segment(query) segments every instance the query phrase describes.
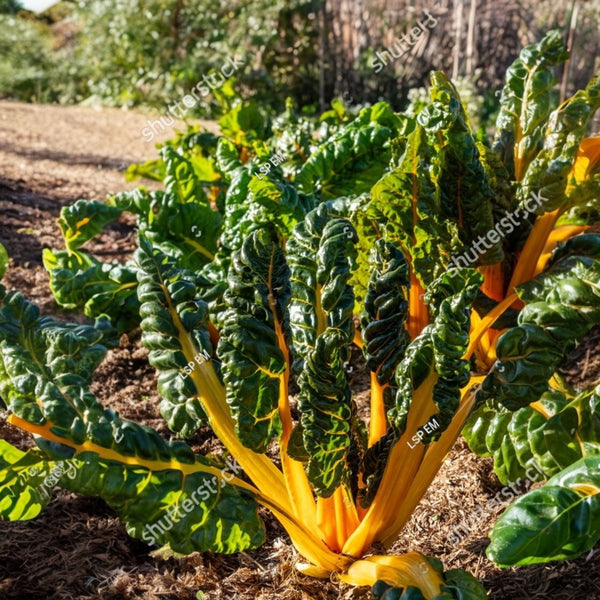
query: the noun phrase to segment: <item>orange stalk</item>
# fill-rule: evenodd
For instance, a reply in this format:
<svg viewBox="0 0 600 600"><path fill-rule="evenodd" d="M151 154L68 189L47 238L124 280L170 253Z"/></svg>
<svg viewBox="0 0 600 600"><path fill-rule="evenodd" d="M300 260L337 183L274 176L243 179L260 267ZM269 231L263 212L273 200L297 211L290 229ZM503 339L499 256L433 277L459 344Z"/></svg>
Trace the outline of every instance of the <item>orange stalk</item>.
<svg viewBox="0 0 600 600"><path fill-rule="evenodd" d="M521 253L518 260L510 281L507 292L508 295L513 292L516 286L531 279L534 275L537 263L551 233L560 214L561 208L538 217Z"/></svg>
<svg viewBox="0 0 600 600"><path fill-rule="evenodd" d="M377 380L377 376L375 372L371 372L371 387L370 410L369 437L368 443L369 447L373 446L387 431L387 414L384 401L384 393L388 385L380 385Z"/></svg>
<svg viewBox="0 0 600 600"><path fill-rule="evenodd" d="M519 298L515 292L509 295L480 320L479 324L474 328L470 334L470 338L469 345L465 354L465 358L469 359L481 338L491 326L498 317L511 307L511 305Z"/></svg>
<svg viewBox="0 0 600 600"><path fill-rule="evenodd" d="M363 341L361 332L359 328L355 328L353 342L358 348L362 350L364 344Z"/></svg>
<svg viewBox="0 0 600 600"><path fill-rule="evenodd" d="M407 321L407 329L413 341L419 334L429 323L429 316L428 309L424 301L424 290L418 280L413 270L411 268L411 280L409 294L409 313Z"/></svg>
<svg viewBox="0 0 600 600"><path fill-rule="evenodd" d="M213 324L209 321L207 325L207 330L209 334L210 340L212 345L215 350L217 346L219 341L220 335L218 331Z"/></svg>
<svg viewBox="0 0 600 600"><path fill-rule="evenodd" d="M537 262L533 276L538 274L543 271L550 257L552 252L557 246L559 242L563 242L589 229L589 226L575 226L568 225L559 227L553 230L547 240L543 250Z"/></svg>
<svg viewBox="0 0 600 600"><path fill-rule="evenodd" d="M482 266L478 269L485 279L481 287L482 292L484 293L489 297L499 302L501 302L504 298L504 266L502 262L494 264Z"/></svg>

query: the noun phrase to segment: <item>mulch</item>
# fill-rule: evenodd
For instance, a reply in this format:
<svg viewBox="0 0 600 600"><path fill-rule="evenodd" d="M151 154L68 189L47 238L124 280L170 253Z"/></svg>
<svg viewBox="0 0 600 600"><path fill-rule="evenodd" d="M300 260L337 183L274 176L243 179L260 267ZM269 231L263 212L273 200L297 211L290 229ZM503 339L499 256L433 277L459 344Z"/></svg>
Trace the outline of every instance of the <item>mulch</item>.
<svg viewBox="0 0 600 600"><path fill-rule="evenodd" d="M102 501L55 490L52 501L37 519L26 522L0 522L0 600L195 600L199 598L249 600L330 600L370 598L369 590L349 587L334 581L319 581L300 574L293 568L298 556L278 522L263 510L269 538L262 548L229 556L202 552L183 557L154 555L145 543L130 538L112 510ZM116 110L36 106L0 102L0 136L9 138L11 143L0 147L0 239L11 255L11 266L3 282L7 287L18 289L39 304L43 313L67 320L82 320L79 314L60 309L53 301L41 260L42 248L59 246L59 232L55 221L61 207L79 198L99 197L136 184L125 184L122 171L127 163L155 157L155 150L137 134L149 116ZM500 570L486 559L487 533L502 509L482 510L503 487L493 473L491 460L474 456L461 438L450 453L433 484L394 547L393 552L416 550L441 559L447 569L461 567L482 580L492 600L600 600L600 552L594 551L576 561ZM122 337L118 347L110 351L96 373L92 387L99 399L126 417L152 426L167 438L170 434L159 414L155 373L148 365L138 330ZM595 329L562 368L573 384L600 382L600 328ZM131 224L125 219L109 227L89 249L98 256L121 259L134 248ZM31 438L0 420L0 436L23 449L32 445ZM191 441L195 451L216 452L220 446L208 429L201 429ZM364 399L367 380L359 375L361 358L355 352L350 365L355 367L353 385L359 399Z"/></svg>

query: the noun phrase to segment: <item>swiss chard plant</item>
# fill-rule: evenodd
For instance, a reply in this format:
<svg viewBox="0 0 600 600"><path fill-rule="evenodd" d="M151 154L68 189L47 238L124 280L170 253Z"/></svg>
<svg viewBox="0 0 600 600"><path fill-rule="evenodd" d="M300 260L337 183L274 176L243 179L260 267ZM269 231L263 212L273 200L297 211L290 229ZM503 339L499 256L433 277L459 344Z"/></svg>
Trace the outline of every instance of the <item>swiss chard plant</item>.
<svg viewBox="0 0 600 600"><path fill-rule="evenodd" d="M165 192L136 191L115 197L107 204L75 204L60 215L67 250L45 256L55 294L64 305L84 306L89 316L102 317L96 326L67 326L43 317L19 293L2 291L0 314L0 397L10 413L9 422L33 434L39 447L25 453L1 444L0 515L11 519L32 518L48 499L38 491L51 472L65 489L102 497L120 515L132 536L185 553L197 550L232 552L258 546L265 538L257 506L267 507L283 525L302 558L298 569L317 578L337 573L343 582L375 586L376 596L467 600L486 597L481 584L460 570L444 572L439 562L414 552L401 556L374 554L373 547L390 547L417 506L473 410L537 410L559 386L554 374L562 359L598 321L600 238L577 221L599 192L597 139L585 138L590 120L600 104L600 78L552 110L553 68L568 56L559 35L552 32L540 43L525 49L507 74L496 134L487 146L476 140L455 88L441 72L432 74L431 99L415 117L395 114L384 102L362 110L355 120L336 124L329 139L313 145L300 125L288 139L280 132L266 147L300 141L295 160L259 178L267 153L245 128L218 139L208 159L212 175L201 175L190 154L169 145L163 152ZM157 370L161 410L171 429L184 440L207 422L243 472L224 477L220 460L195 454L184 441L166 442L149 428L122 419L88 392L91 377L111 336L104 315L122 330L140 322L150 362ZM103 265L80 248L125 209L138 215L139 249L126 265ZM351 343L362 348L372 386L368 422L360 417L345 370ZM295 399L289 392L293 378L300 389Z"/></svg>

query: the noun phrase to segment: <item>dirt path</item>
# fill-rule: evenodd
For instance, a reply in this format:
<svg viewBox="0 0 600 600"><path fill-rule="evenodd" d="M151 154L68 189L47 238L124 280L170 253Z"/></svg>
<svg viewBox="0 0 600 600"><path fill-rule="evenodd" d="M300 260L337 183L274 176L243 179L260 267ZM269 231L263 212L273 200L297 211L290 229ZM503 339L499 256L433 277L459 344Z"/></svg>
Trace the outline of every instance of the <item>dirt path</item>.
<svg viewBox="0 0 600 600"><path fill-rule="evenodd" d="M204 599L269 600L325 600L360 599L369 597L368 592L300 576L293 568L296 556L283 529L265 512L268 542L257 550L228 557L205 553L182 558L152 557L146 544L128 537L124 526L103 501L55 492L53 500L37 519L28 522L0 523L0 600L185 600ZM155 145L144 142L141 131L149 117L119 110L28 105L0 101L0 239L11 256L11 267L3 283L20 290L40 305L44 313L70 319L81 318L61 311L52 300L40 255L43 247L62 247L56 220L61 207L80 198L104 198L106 194L136 186L125 182L123 172L127 164L156 157ZM463 567L483 580L492 600L600 600L600 552L574 562L504 571L496 570L485 557L486 534L500 512L498 508L482 515L480 509L503 488L491 471L490 461L477 458L459 441L393 551L418 550L441 559L447 568ZM155 377L136 333L122 338L120 347L111 351L95 375L92 391L104 402L119 411L122 416L153 425L162 435L169 435L158 413ZM93 246L94 253L105 258L121 258L132 249L131 228L126 219L110 226ZM31 444L30 439L0 420L0 436L22 447ZM215 443L207 431L201 431L191 442L198 452ZM585 347L571 364L573 373L590 360ZM449 533L454 526L468 530L463 540L455 543ZM598 361L587 370L586 377L600 377ZM597 347L599 337L594 337L587 349Z"/></svg>

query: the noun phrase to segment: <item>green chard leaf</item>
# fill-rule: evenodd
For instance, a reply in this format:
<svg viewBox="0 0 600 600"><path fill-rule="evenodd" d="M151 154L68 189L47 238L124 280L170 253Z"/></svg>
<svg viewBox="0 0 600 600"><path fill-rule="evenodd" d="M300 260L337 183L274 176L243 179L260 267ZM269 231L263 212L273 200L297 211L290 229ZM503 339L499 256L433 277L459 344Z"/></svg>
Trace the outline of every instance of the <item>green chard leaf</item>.
<svg viewBox="0 0 600 600"><path fill-rule="evenodd" d="M224 297L227 308L223 316L223 327L218 347L218 354L222 361L227 398L236 422L236 433L243 444L257 452L265 452L271 439L280 432L280 422L278 408L280 394L288 391L280 385L289 367L290 334L287 307L291 294L289 271L283 252L272 228L265 228L252 233L234 257L228 278L229 287Z"/></svg>
<svg viewBox="0 0 600 600"><path fill-rule="evenodd" d="M87 317L96 318L105 315L110 316L119 332L128 332L139 324L139 304L136 293L137 283L137 270L134 264L129 262L124 265L115 261L103 263L83 252L52 251L45 247L42 254L44 265L50 276L50 287L58 304L68 309L82 308Z"/></svg>
<svg viewBox="0 0 600 600"><path fill-rule="evenodd" d="M569 176L581 142L585 135L590 121L600 106L600 76L596 76L584 90L580 90L551 114L546 127L543 147L526 170L519 192L519 198L522 204L533 195L540 199L540 204L534 211L538 214L552 211L560 207L564 208L567 200L566 191L569 180Z"/></svg>
<svg viewBox="0 0 600 600"><path fill-rule="evenodd" d="M196 367L204 362L212 360L213 349L207 329L208 319L208 307L200 298L194 275L188 271L177 268L174 261L152 247L146 239L140 237L140 247L135 257L139 265L138 299L141 305L140 310L143 345L149 350L149 363L159 371L158 390L162 397L160 411L171 429L184 437L190 437L206 420L195 384L189 376ZM182 347L189 337L197 354L189 363Z"/></svg>
<svg viewBox="0 0 600 600"><path fill-rule="evenodd" d="M494 456L494 470L503 484L523 478L535 481L541 477L553 476L583 456L600 454L600 389L585 391L572 398L557 390L550 390L541 397L538 405L525 406L514 412L509 411L496 402L489 402L476 410L463 430L463 434L472 450L482 456Z"/></svg>
<svg viewBox="0 0 600 600"><path fill-rule="evenodd" d="M106 348L92 342L103 333L90 326L68 327L40 317L37 308L17 294L3 292L0 312L0 332L2 339L0 358L0 394L12 414L8 420L34 434L40 449L23 454L5 443L0 444L0 515L11 519L32 518L47 500L42 493L57 483L66 489L103 498L125 523L129 534L155 544L169 544L174 551L184 553L198 551L235 552L256 546L264 541L265 533L250 486L221 469L217 462L195 454L185 443L178 441L165 442L153 429L120 418L112 411L103 407L88 389L89 379Z"/></svg>
<svg viewBox="0 0 600 600"><path fill-rule="evenodd" d="M303 370L298 379L300 390L298 397L301 419L304 447L309 457L306 469L308 477L317 495L328 498L342 484L351 484L351 472L349 466L349 454L351 447L351 432L354 413L350 388L348 384L341 354L347 350L348 343L344 332L333 328L329 328L317 337L315 349L308 354Z"/></svg>
<svg viewBox="0 0 600 600"><path fill-rule="evenodd" d="M496 121L496 134L492 148L500 155L512 179L521 180L528 166L542 146L546 121L551 110L552 91L555 81L551 68L564 62L569 56L560 32L556 30L550 32L538 43L525 47L506 73L506 82L502 91L500 111Z"/></svg>
<svg viewBox="0 0 600 600"><path fill-rule="evenodd" d="M593 326L600 323L600 237L596 234L584 234L570 239L555 250L546 270L530 281L519 286L516 291L526 305L519 315L519 325L509 330L499 338L496 349L498 359L483 382L477 394L478 403L493 399L500 401L508 410L515 410L537 400L548 388L548 382L567 353L571 351Z"/></svg>
<svg viewBox="0 0 600 600"><path fill-rule="evenodd" d="M296 370L300 373L302 364L309 352L315 349L317 337L330 328L338 329L343 333L344 343L350 344L354 336L354 323L352 317L354 299L351 287L348 283L356 252L354 248L356 233L351 223L346 219L330 216L327 204L322 204L307 215L304 221L295 227L286 247L287 259L291 274L292 298L289 309ZM341 356L344 361L348 359L348 351L343 351Z"/></svg>
<svg viewBox="0 0 600 600"><path fill-rule="evenodd" d="M295 180L299 192L309 195L313 193L322 201L342 196L358 195L369 190L381 176L387 166L391 156L388 143L402 123L386 103L381 102L373 106L363 109L355 120L344 127L330 139L322 144L305 162Z"/></svg>
<svg viewBox="0 0 600 600"><path fill-rule="evenodd" d="M72 460L56 461L48 460L40 450L36 449L23 452L12 446L4 440L0 440L0 520L19 521L32 519L38 516L41 511L49 502L52 489L66 476L73 477L76 472L77 461Z"/></svg>
<svg viewBox="0 0 600 600"><path fill-rule="evenodd" d="M305 195L297 192L295 187L283 179L277 180L271 175L260 180L257 176L252 179L249 185L249 190L252 194L253 210L251 209L248 216L254 221L265 223L273 223L280 234L286 238L290 236L292 229L298 222L303 220L307 213L314 208L314 197Z"/></svg>
<svg viewBox="0 0 600 600"><path fill-rule="evenodd" d="M556 560L571 560L590 550L600 538L600 455L582 458L553 477L542 487L531 491L515 501L499 519L490 534L491 542L486 552L489 558L502 567L534 564Z"/></svg>
<svg viewBox="0 0 600 600"><path fill-rule="evenodd" d="M123 212L121 208L93 200L78 200L73 205L62 207L58 223L65 241L66 248L70 253L80 248L83 244L102 231L105 226L119 218Z"/></svg>
<svg viewBox="0 0 600 600"><path fill-rule="evenodd" d="M379 238L371 251L372 272L364 304L365 308L361 316L362 335L364 344L363 351L366 358L366 367L368 371L376 373L378 383L382 385L391 383L397 366L403 356L410 339L408 332L405 327L408 314L408 305L409 269L408 264L402 253L389 242Z"/></svg>
<svg viewBox="0 0 600 600"><path fill-rule="evenodd" d="M494 229L493 204L495 193L491 187L481 161L478 145L469 127L466 115L456 88L441 72L432 72L431 104L425 107L418 115L418 122L425 128L430 145L436 149L432 162L432 178L440 189L440 205L441 211L436 217L441 220L448 219L458 223L460 239L465 248L470 247L476 240L489 237L488 233ZM504 257L501 240L491 244L473 263L480 264L493 264L501 261Z"/></svg>
<svg viewBox="0 0 600 600"><path fill-rule="evenodd" d="M48 317L41 318L37 307L29 302L18 292L5 292L4 286L0 286L0 349L2 350L0 360L0 398L8 408L16 413L23 400L18 384L34 386L37 374L53 377L66 385L70 385L70 377L89 385L94 371L104 358L108 343L115 343L111 338L112 332L106 321L99 321L95 326L67 324L58 322ZM34 403L26 406L32 417L39 415ZM39 393L52 395L54 389L41 389ZM35 387L26 402L36 398Z"/></svg>
<svg viewBox="0 0 600 600"><path fill-rule="evenodd" d="M403 154L399 159L397 167L382 177L372 189L370 195L357 200L353 205L351 218L359 233L359 252L357 262L358 267L353 280L359 298L364 297L368 281L369 265L369 252L376 239L382 238L402 249L420 281L425 287L444 272L453 249L460 245L457 225L442 207L440 189L434 185L431 176L434 153L427 139L427 133L422 125L418 124L409 136ZM450 218L440 218L441 213Z"/></svg>
<svg viewBox="0 0 600 600"><path fill-rule="evenodd" d="M398 388L395 406L387 413L398 438L404 433L407 417L415 392L431 375L435 377L432 398L439 411L434 416L438 426L433 434L426 433L422 441L426 443L437 439L450 423L459 405L462 389L468 382L470 375L469 361L463 359L469 340L470 310L483 278L478 272L472 269L450 269L447 273L435 280L427 290L425 300L431 309L433 320L408 347L396 371L396 381Z"/></svg>
<svg viewBox="0 0 600 600"><path fill-rule="evenodd" d="M300 427L305 450L308 456L307 474L318 496L329 497L341 483L351 484L351 474L348 463L354 428L354 412L344 366L349 357L349 346L354 336L354 324L352 314L354 299L349 283L356 233L348 220L330 215L326 204L321 204L296 226L287 244L287 259L290 267L292 296L289 309L291 330L300 390L298 400L301 413Z"/></svg>

